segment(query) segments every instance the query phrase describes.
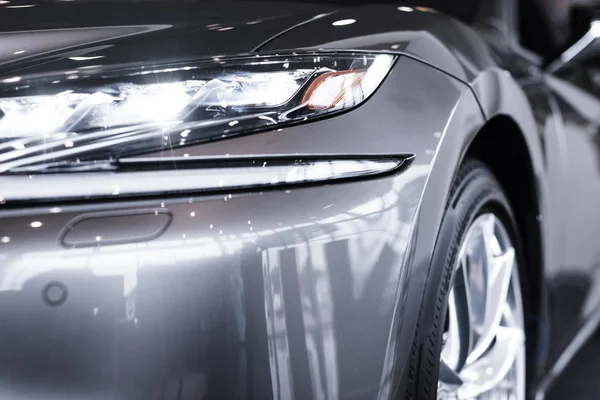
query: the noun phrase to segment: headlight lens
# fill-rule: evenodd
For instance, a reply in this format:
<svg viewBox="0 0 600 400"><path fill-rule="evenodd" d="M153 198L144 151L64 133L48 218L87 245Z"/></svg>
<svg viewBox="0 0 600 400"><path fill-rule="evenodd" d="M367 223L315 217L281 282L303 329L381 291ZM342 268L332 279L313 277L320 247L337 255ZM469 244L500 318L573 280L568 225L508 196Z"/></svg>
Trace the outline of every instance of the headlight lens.
<svg viewBox="0 0 600 400"><path fill-rule="evenodd" d="M350 109L365 101L381 83L393 64L395 57L387 55L337 54L305 55L218 59L208 62L171 68L103 70L84 70L65 77L49 76L15 77L4 79L0 85L0 173L36 171L66 171L104 169L111 168L119 158L229 137Z"/></svg>

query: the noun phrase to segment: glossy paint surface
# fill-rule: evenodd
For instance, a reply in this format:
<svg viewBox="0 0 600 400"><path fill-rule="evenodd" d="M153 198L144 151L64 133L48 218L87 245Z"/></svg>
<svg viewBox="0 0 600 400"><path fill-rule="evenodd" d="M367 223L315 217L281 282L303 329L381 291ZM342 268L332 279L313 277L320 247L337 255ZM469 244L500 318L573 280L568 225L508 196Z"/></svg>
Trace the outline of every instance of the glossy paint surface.
<svg viewBox="0 0 600 400"><path fill-rule="evenodd" d="M170 398L178 393L196 398L361 398L390 397L405 361L395 353L409 354L419 298L407 298L403 290L411 273L409 252L419 206L435 152L449 123L464 127L483 119L472 94L464 84L420 62L401 57L383 85L366 104L342 116L275 131L186 148L191 155L354 154L398 154L410 146L418 155L406 171L381 179L316 187L224 192L215 195L160 198L131 202L118 195L110 202L71 204L59 201L39 205L6 200L1 212L2 272L5 293L13 299L0 315L11 328L3 332L5 366L21 359L22 368L12 370L3 377L3 392L15 398L61 398L75 396L139 399ZM96 240L96 245L73 248L64 242L64 228L76 226L85 220L83 241ZM109 241L119 235L130 238L114 245ZM423 117L436 110L437 117L422 123ZM379 130L372 130L372 120L380 120ZM451 113L460 101L463 112ZM433 234L425 240L433 247ZM400 104L404 112L394 112Z"/></svg>
<svg viewBox="0 0 600 400"><path fill-rule="evenodd" d="M261 51L302 48L350 50L358 49L388 52L399 52L417 58L445 71L462 80L469 81L475 78L480 71L496 66L488 48L471 28L428 7L405 7L394 5L375 4L360 6L338 11L308 22L284 35L280 36L265 44ZM356 21L349 25L337 26L335 21Z"/></svg>
<svg viewBox="0 0 600 400"><path fill-rule="evenodd" d="M598 178L594 137L598 115L595 100L575 93L563 81L544 78L535 64L504 48L499 49L466 25L426 8L385 5L346 8L331 4L245 1L157 2L13 2L0 4L0 82L27 74L59 74L75 77L112 68L148 67L250 53L287 54L296 51L363 51L396 54L400 57L381 87L362 106L341 115L254 134L156 153L147 156L271 157L286 156L364 156L415 155L409 168L398 173L354 182L233 190L133 199L118 193L106 201L47 199L42 203L5 200L0 187L0 299L0 395L16 399L106 399L402 399L424 286L452 178L471 143L488 120L506 116L516 123L530 156L539 206L535 216L543 243L541 261L541 308L535 316L550 337L546 355L535 362L542 377L600 303L591 287L572 289L585 299L580 312L570 311L569 327L556 334L548 314L558 313L555 305L572 292L560 289L572 274L585 283L597 272L593 184ZM35 190L36 174L21 178ZM568 193L587 193L581 199L573 200ZM76 173L67 184L82 184Z"/></svg>
<svg viewBox="0 0 600 400"><path fill-rule="evenodd" d="M155 63L195 60L202 57L214 57L225 54L246 53L282 31L324 13L331 12L331 7L316 5L304 8L303 12L290 5L265 2L250 3L242 1L186 2L119 2L115 3L91 2L41 2L31 3L15 1L1 6L0 22L2 27L0 62L3 71L25 70L29 72L59 70L75 70L93 65L140 63L149 66ZM79 60L74 60L67 57L95 58ZM33 7L18 7L29 4Z"/></svg>

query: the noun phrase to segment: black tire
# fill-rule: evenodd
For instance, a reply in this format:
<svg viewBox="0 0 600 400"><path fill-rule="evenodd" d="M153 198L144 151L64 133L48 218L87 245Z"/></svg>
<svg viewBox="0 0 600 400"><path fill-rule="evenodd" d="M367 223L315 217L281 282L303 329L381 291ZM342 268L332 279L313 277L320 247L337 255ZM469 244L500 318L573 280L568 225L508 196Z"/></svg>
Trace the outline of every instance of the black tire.
<svg viewBox="0 0 600 400"><path fill-rule="evenodd" d="M448 304L448 299L459 249L469 228L475 219L485 213L492 212L502 221L513 241L517 254L518 264L522 266L522 247L517 233L515 221L509 202L499 183L490 170L481 161L474 159L467 159L460 168L452 185L436 244L420 310L419 323L411 357L411 369L414 373L409 378L406 399L429 400L436 399L443 334ZM526 296L523 291L523 302Z"/></svg>

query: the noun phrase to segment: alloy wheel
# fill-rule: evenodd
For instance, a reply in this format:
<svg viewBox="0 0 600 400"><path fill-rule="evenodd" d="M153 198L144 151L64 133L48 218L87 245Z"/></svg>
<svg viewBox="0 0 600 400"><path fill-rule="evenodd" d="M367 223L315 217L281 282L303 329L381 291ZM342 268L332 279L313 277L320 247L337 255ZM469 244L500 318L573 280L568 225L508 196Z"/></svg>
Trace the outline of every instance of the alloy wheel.
<svg viewBox="0 0 600 400"><path fill-rule="evenodd" d="M525 342L522 300L515 249L501 220L490 212L478 217L469 228L459 251L454 271L454 276L448 299L448 309L442 347L437 398L441 400L460 399L510 399L520 400L525 398Z"/></svg>

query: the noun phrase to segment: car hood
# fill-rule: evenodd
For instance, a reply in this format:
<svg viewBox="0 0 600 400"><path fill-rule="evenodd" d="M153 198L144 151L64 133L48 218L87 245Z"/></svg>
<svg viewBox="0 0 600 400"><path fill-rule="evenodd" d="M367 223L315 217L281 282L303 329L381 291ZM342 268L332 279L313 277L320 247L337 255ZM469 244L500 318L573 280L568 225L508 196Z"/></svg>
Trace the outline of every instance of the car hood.
<svg viewBox="0 0 600 400"><path fill-rule="evenodd" d="M148 65L187 61L227 54L248 53L295 26L335 11L336 7L320 4L287 3L252 1L230 1L226 0L185 2L173 1L59 1L48 2L15 0L0 2L0 77L19 71L33 74L42 72L75 70L98 65Z"/></svg>
<svg viewBox="0 0 600 400"><path fill-rule="evenodd" d="M285 0L194 0L190 1L168 0L53 0L0 0L0 91L3 81L10 83L28 77L64 75L75 78L107 71L134 68L148 68L256 52L281 53L302 49L312 51L372 51L406 55L423 61L465 82L473 81L479 72L497 66L488 48L474 30L456 20L428 7L404 7L379 1L371 3L360 0L289 1Z"/></svg>

